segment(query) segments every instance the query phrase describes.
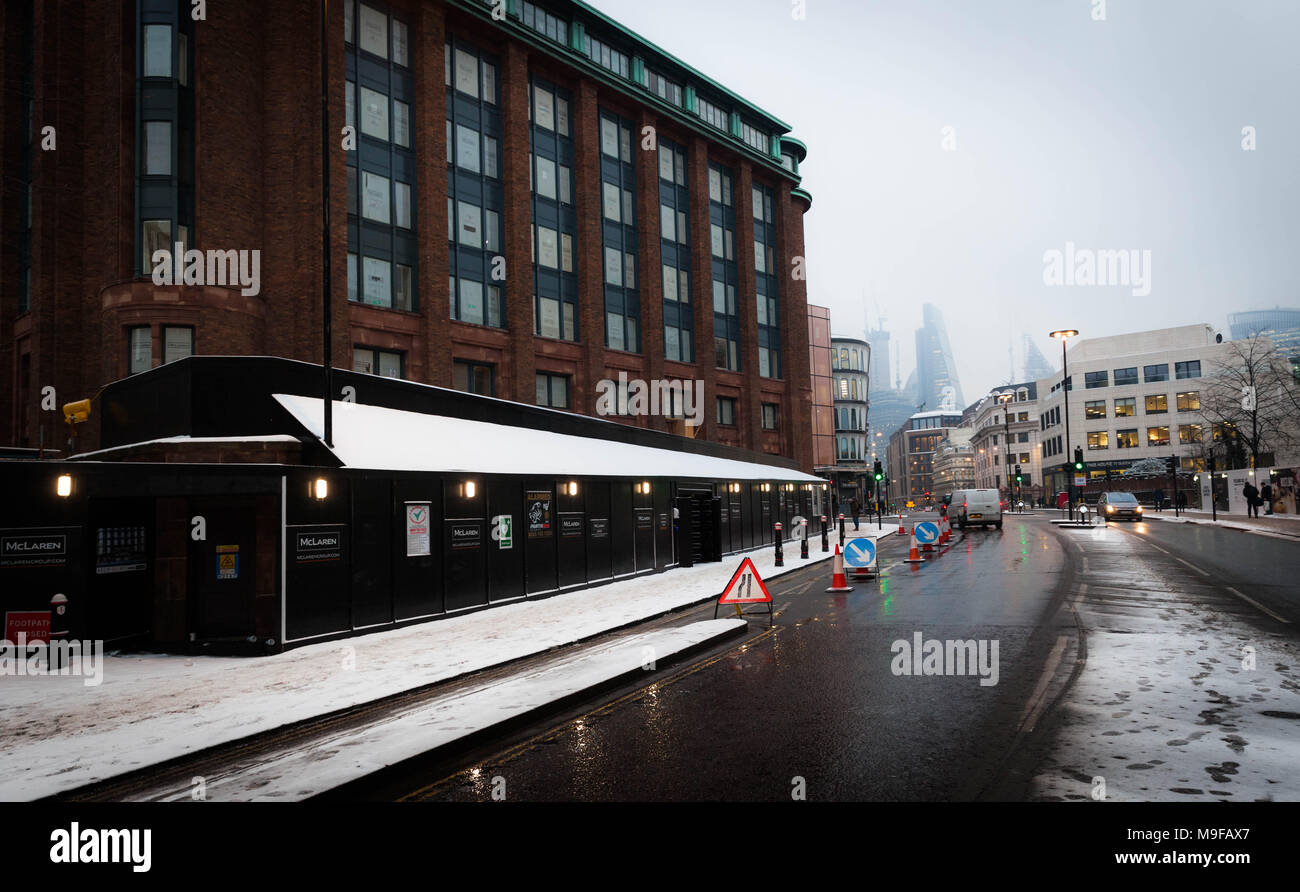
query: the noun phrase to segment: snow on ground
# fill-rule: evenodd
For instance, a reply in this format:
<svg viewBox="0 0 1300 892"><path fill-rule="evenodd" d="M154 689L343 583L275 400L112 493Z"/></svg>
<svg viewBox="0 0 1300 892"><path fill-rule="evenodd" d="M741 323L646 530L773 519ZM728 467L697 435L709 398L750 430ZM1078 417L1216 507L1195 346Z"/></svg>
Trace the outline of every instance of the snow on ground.
<svg viewBox="0 0 1300 892"><path fill-rule="evenodd" d="M1300 515L1262 515L1258 518L1220 513L1217 520L1208 512L1181 512L1181 516L1176 517L1171 509L1163 512L1148 511L1144 513L1143 520L1154 520L1212 525L1225 528L1251 532L1283 538L1293 539L1300 536Z"/></svg>
<svg viewBox="0 0 1300 892"><path fill-rule="evenodd" d="M267 657L197 657L130 654L106 656L102 685L88 686L75 676L0 676L0 725L7 731L0 740L0 800L25 800L48 796L192 752L539 653L718 596L741 560L738 555L723 560L619 581L540 600L515 603L475 613L297 649ZM787 542L785 572L825 559L815 539L806 563ZM748 553L764 579L777 575L772 547Z"/></svg>
<svg viewBox="0 0 1300 892"><path fill-rule="evenodd" d="M1090 571L1082 575L1086 589L1076 603L1087 634L1087 665L1059 708L1060 725L1053 750L1034 781L1033 799L1093 799L1094 779L1103 777L1107 801L1300 800L1300 774L1296 770L1296 755L1300 750L1300 643L1251 607L1230 598L1190 574L1166 580L1139 550L1138 539L1099 529L1086 551ZM1253 649L1254 668L1247 668L1248 647Z"/></svg>
<svg viewBox="0 0 1300 892"><path fill-rule="evenodd" d="M683 650L714 640L747 625L746 620L734 618L701 621L684 626L629 637L573 653L523 673L458 690L387 719L337 733L307 746L268 757L262 753L226 776L205 778L205 801L300 800L366 776L385 767L445 745L629 673L641 672ZM165 799L186 800L192 796L188 784Z"/></svg>

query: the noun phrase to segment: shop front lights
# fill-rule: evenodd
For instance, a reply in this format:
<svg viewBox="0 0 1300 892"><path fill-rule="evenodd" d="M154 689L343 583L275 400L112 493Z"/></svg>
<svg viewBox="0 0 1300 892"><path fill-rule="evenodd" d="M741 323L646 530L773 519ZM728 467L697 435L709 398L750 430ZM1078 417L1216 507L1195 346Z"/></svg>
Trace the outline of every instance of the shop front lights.
<svg viewBox="0 0 1300 892"><path fill-rule="evenodd" d="M58 476L56 482L56 494L60 497L70 497L72 489L72 479L70 475L64 474Z"/></svg>
<svg viewBox="0 0 1300 892"><path fill-rule="evenodd" d="M469 499L475 498L476 492L476 485L473 480L462 482L461 489L461 493L464 498Z"/></svg>
<svg viewBox="0 0 1300 892"><path fill-rule="evenodd" d="M328 495L328 481L324 478L316 478L311 485L311 494L314 499L319 500L325 500Z"/></svg>
<svg viewBox="0 0 1300 892"><path fill-rule="evenodd" d="M577 496L579 489L577 481L570 481L567 485L566 489L569 496Z"/></svg>

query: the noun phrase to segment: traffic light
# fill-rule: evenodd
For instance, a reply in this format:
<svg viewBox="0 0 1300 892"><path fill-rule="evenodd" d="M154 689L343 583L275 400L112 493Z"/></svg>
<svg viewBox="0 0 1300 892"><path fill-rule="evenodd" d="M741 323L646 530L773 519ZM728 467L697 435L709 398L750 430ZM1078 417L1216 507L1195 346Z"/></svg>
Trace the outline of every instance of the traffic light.
<svg viewBox="0 0 1300 892"><path fill-rule="evenodd" d="M1166 465L1168 476L1175 476L1177 472L1177 459L1173 456L1168 456L1166 459Z"/></svg>
<svg viewBox="0 0 1300 892"><path fill-rule="evenodd" d="M1015 467L1015 480L1018 485L1022 482L1022 472L1021 465L1017 464Z"/></svg>
<svg viewBox="0 0 1300 892"><path fill-rule="evenodd" d="M1074 470L1080 472L1084 470L1083 452L1081 447L1075 447L1074 456Z"/></svg>
<svg viewBox="0 0 1300 892"><path fill-rule="evenodd" d="M1208 471L1212 473L1216 471L1216 461L1215 457L1211 456L1208 459Z"/></svg>
<svg viewBox="0 0 1300 892"><path fill-rule="evenodd" d="M880 460L875 460L873 471L875 481L880 482L883 478L882 466Z"/></svg>

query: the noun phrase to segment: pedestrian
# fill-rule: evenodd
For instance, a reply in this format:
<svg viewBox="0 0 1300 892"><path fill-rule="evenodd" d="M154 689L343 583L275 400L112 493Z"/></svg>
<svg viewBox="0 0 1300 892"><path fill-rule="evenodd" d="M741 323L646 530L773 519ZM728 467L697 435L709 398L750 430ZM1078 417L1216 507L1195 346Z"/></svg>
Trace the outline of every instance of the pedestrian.
<svg viewBox="0 0 1300 892"><path fill-rule="evenodd" d="M1176 496L1176 507L1180 510L1186 510L1187 504L1187 499L1185 491L1179 490Z"/></svg>
<svg viewBox="0 0 1300 892"><path fill-rule="evenodd" d="M859 525L860 505L855 496L851 501L850 505L854 528L855 530L859 530Z"/></svg>
<svg viewBox="0 0 1300 892"><path fill-rule="evenodd" d="M1251 483L1247 482L1244 486L1242 491L1247 503L1247 513L1248 517L1253 516L1258 518L1258 506L1260 499L1260 494L1258 489Z"/></svg>
<svg viewBox="0 0 1300 892"><path fill-rule="evenodd" d="M1266 481L1261 490L1261 495L1265 509L1266 516L1274 514L1273 505L1274 497L1272 485Z"/></svg>
<svg viewBox="0 0 1300 892"><path fill-rule="evenodd" d="M1155 507L1158 512L1162 511L1164 496L1163 490L1161 488L1157 488L1154 493L1154 499Z"/></svg>

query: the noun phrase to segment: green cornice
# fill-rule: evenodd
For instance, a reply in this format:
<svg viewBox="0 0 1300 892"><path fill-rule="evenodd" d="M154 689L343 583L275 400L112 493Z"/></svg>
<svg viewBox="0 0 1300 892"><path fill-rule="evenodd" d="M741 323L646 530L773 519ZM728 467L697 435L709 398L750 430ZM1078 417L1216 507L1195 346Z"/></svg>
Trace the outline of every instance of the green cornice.
<svg viewBox="0 0 1300 892"><path fill-rule="evenodd" d="M683 107L675 106L648 90L643 82L623 79L591 61L583 50L585 27L582 21L569 18L569 44L567 49L524 25L516 15L521 0L510 0L507 8L510 13L505 20L493 20L491 4L478 0L444 0L447 4L506 30L514 38L581 71L587 76L673 117L678 123L716 143L728 146L737 153L761 160L767 169L798 181L801 176L784 168L777 150L771 153L758 151L739 138L739 132L731 134L719 131L698 117L697 91L692 83L684 83ZM661 57L704 85L738 103L742 107L731 112L733 126L740 111L747 112L749 117L770 126L774 144L795 143L806 156L806 149L801 142L785 135L791 128L788 124L728 89L716 81L580 0L554 0L540 6L555 15L560 7L567 7L580 15L597 20L634 44L632 51L646 51ZM642 79L646 77L642 60Z"/></svg>

